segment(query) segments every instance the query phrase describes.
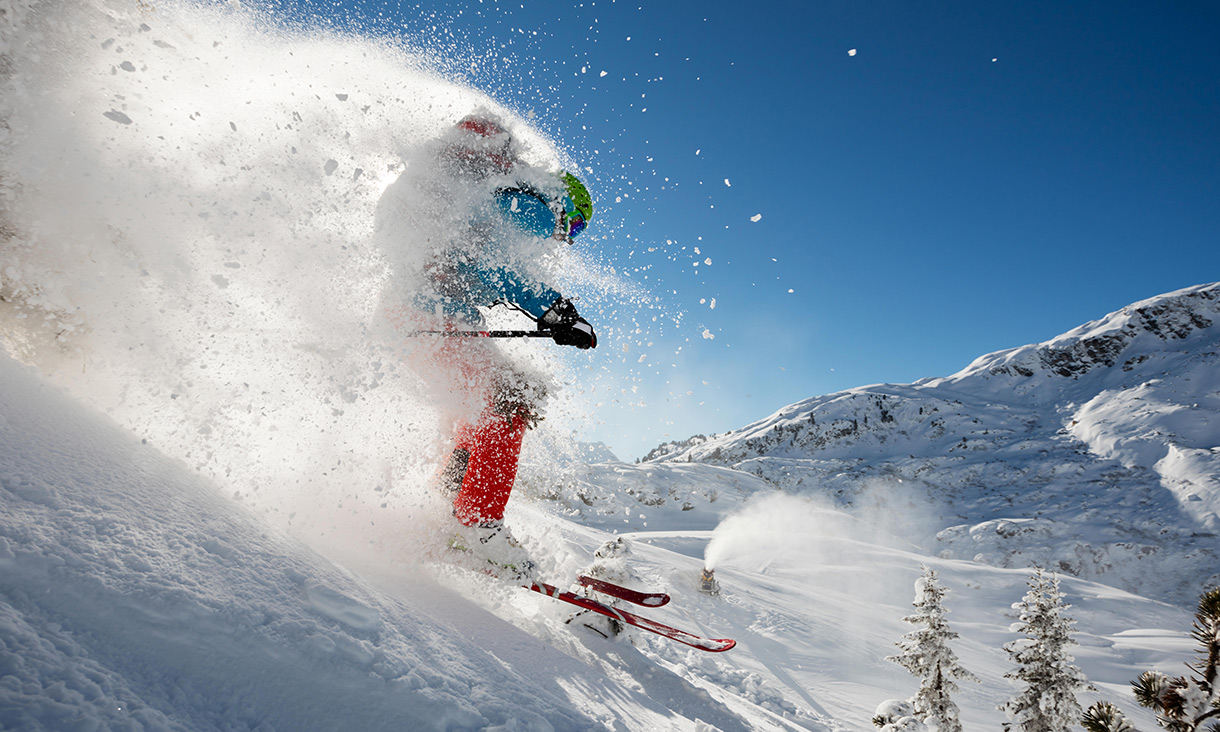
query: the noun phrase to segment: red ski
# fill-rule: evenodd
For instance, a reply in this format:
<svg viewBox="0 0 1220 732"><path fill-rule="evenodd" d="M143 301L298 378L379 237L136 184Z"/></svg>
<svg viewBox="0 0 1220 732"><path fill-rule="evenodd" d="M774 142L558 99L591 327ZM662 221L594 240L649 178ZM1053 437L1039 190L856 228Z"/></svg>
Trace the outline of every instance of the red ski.
<svg viewBox="0 0 1220 732"><path fill-rule="evenodd" d="M714 652L727 651L735 646L736 641L731 639L708 639L634 614L567 591L562 591L553 585L537 582L526 588L545 595L620 621L627 624L671 639L703 651Z"/></svg>
<svg viewBox="0 0 1220 732"><path fill-rule="evenodd" d="M670 596L665 593L653 593L638 591L599 579L586 576L580 576L577 581L583 586L595 591L635 604L647 607L662 607L670 601Z"/></svg>

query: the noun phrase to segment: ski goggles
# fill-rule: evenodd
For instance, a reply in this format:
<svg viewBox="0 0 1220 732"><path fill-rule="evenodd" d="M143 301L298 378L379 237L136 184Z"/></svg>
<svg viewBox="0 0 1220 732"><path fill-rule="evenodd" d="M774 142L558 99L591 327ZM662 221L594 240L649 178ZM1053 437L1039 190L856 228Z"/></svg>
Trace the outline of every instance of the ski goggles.
<svg viewBox="0 0 1220 732"><path fill-rule="evenodd" d="M521 186L497 190L495 197L506 218L524 232L542 238L548 237L569 243L586 227L586 220L580 212L575 209L567 195L560 201L554 200L532 187Z"/></svg>
<svg viewBox="0 0 1220 732"><path fill-rule="evenodd" d="M527 234L541 238L553 237L562 239L566 229L566 223L562 222L563 212L556 210L546 195L530 187L520 186L497 190L495 196L502 213L508 221Z"/></svg>

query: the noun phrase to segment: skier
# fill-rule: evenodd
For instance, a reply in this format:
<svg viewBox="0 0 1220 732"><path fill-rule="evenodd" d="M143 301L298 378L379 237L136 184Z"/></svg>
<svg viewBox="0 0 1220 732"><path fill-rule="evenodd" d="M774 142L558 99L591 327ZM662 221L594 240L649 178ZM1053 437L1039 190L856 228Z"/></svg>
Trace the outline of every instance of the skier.
<svg viewBox="0 0 1220 732"><path fill-rule="evenodd" d="M515 141L499 119L482 112L462 118L416 166L412 164L379 205L379 230L403 280L410 304L390 307L386 314L402 330L478 330L485 324L481 309L502 303L529 316L556 344L586 349L595 348L598 340L590 323L578 314L573 303L547 284L548 275L539 264L553 244L570 243L585 227L593 212L587 188L571 173L552 174L521 162ZM454 446L437 481L440 489L452 498L453 514L459 524L450 546L475 552L513 579L529 579L534 566L503 524L505 508L513 487L524 433L541 419L540 403L547 393L542 379L518 369L486 338L442 337L428 347L412 349L413 365L431 381L438 394L466 403L451 435ZM401 236L409 233L415 241L427 241L426 251L401 252Z"/></svg>

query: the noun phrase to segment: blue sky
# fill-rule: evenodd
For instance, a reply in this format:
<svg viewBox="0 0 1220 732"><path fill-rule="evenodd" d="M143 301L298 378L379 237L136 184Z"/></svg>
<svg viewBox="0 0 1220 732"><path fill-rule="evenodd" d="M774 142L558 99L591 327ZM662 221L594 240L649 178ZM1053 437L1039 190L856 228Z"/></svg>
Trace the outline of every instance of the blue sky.
<svg viewBox="0 0 1220 732"><path fill-rule="evenodd" d="M1220 277L1220 5L1203 2L941 2L576 2L299 3L296 11L403 38L429 52L442 67L533 119L586 167L600 215L583 243L648 286L667 315L683 313L680 328L661 319L639 335L622 332L633 311L617 303L586 304L604 341L592 361L608 395L616 378L638 390L603 401L596 435L629 459L664 440L739 427L796 400L851 387L950 374L984 353L1046 339L1139 299Z"/></svg>

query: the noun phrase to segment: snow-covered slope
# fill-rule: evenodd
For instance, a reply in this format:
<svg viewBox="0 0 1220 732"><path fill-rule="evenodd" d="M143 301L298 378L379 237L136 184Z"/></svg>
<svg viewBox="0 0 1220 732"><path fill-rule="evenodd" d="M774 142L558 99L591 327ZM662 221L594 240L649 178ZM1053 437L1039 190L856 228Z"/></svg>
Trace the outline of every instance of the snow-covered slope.
<svg viewBox="0 0 1220 732"><path fill-rule="evenodd" d="M693 484L721 486L715 502L689 494L690 510L675 502L649 500L648 529L624 534L634 548L628 563L640 586L668 588L672 606L648 614L685 627L739 639L735 650L715 657L643 633L608 640L567 621L569 608L546 598L453 570L386 542L359 547L337 542L308 549L105 418L78 406L19 364L0 356L0 728L18 730L362 730L498 729L531 730L868 730L872 709L883 699L909 696L915 681L884 657L893 652L922 562L936 567L954 593L949 602L964 664L985 680L957 697L968 726L994 726L1001 718L995 707L1011 694L1000 644L1012 639L1006 608L1023 594L1026 572L918 555L905 541L840 512L774 491L741 504L757 479L706 465L648 465L646 484L660 496L688 493ZM1087 696L1113 698L1147 723L1129 700L1124 683L1149 666L1177 673L1190 652L1187 612L1084 580L1064 582L1080 626L1078 661L1101 691ZM516 501L510 517L528 545L561 577L590 561L590 550L613 535L606 529L556 516L553 503ZM695 582L708 542L719 562L720 598L701 596ZM611 489L621 466L595 468L597 482Z"/></svg>
<svg viewBox="0 0 1220 732"><path fill-rule="evenodd" d="M1006 567L1038 565L1156 597L1189 603L1203 587L1220 579L1220 546L1216 534L1220 512L1220 283L1188 288L1137 303L1051 340L983 356L957 374L907 384L876 385L809 399L734 432L657 448L651 461L669 463L695 462L735 468L792 492L828 496L841 504L881 512L928 552Z"/></svg>
<svg viewBox="0 0 1220 732"><path fill-rule="evenodd" d="M541 641L455 595L417 565L385 560L358 577L277 532L209 485L99 416L89 414L7 358L0 357L0 662L0 728L10 730L124 729L191 730L479 729L504 725L511 729L681 728L665 705L690 708L707 720L727 713L705 694L666 670L645 664L628 646L616 650L627 669L643 663L651 678L630 683ZM484 584L475 587L504 602L509 590Z"/></svg>
<svg viewBox="0 0 1220 732"><path fill-rule="evenodd" d="M232 720L270 729L375 728L397 722L419 729L471 724L480 718L469 700L483 695L473 680L537 697L543 708L556 703L555 696L526 679L504 673L499 663L403 596L396 604L381 603L348 575L281 536L152 449L76 407L6 359L2 363L0 484L4 490L0 560L4 582L4 657L3 726L7 729L127 728L192 729L224 728ZM267 708L259 698L278 696L283 703ZM452 667L443 659L464 659Z"/></svg>

